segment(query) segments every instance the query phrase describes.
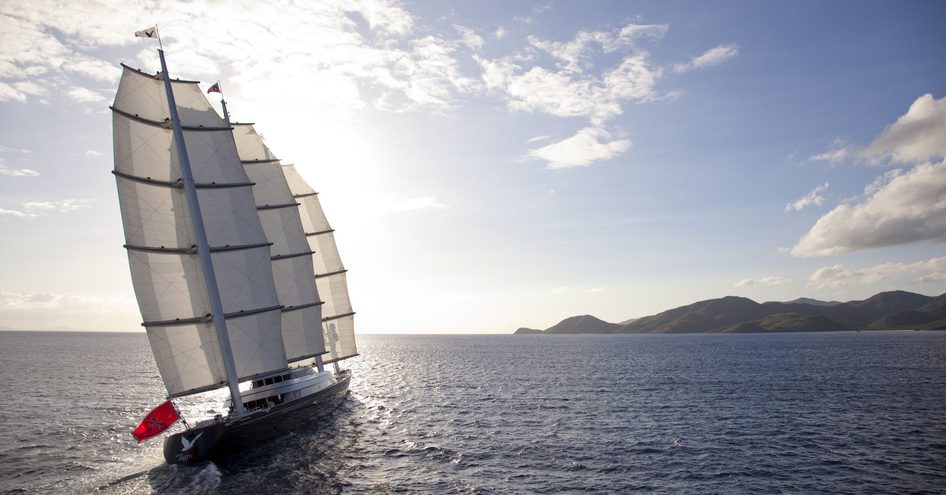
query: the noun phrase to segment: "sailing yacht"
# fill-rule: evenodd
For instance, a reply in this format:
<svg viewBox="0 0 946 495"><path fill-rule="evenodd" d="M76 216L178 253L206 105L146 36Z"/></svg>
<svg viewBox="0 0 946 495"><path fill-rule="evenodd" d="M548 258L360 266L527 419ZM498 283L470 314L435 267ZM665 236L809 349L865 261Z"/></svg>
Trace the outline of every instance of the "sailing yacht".
<svg viewBox="0 0 946 495"><path fill-rule="evenodd" d="M338 252L333 233L316 194L294 167L275 157L251 124L230 124L225 101L221 118L195 81L170 79L163 49L158 50L162 71L153 75L124 65L113 106L114 169L132 281L148 338L172 408L174 399L225 387L229 388L228 413L190 425L166 438L163 453L168 464L187 464L213 458L299 428L336 406L348 393L351 371L339 369L338 362L357 355L352 307L348 295L346 272ZM160 432L170 424L152 420ZM334 372L324 369L333 363Z"/></svg>

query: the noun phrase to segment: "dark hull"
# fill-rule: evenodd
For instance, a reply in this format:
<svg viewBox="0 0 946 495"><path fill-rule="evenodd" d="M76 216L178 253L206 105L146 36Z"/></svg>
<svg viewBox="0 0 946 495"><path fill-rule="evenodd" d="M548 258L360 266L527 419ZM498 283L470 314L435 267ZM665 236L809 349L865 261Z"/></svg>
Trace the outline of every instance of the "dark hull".
<svg viewBox="0 0 946 495"><path fill-rule="evenodd" d="M168 464L191 464L210 459L219 458L248 447L261 444L281 435L304 428L317 418L335 409L348 392L351 375L349 371L344 371L337 376L337 383L319 392L232 420L224 420L171 435L164 442L164 456Z"/></svg>

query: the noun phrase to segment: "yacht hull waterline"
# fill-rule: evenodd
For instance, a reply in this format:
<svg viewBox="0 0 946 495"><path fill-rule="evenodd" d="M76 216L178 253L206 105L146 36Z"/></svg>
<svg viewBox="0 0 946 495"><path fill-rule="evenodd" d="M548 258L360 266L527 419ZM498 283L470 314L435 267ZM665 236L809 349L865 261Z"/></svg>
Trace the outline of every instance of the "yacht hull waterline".
<svg viewBox="0 0 946 495"><path fill-rule="evenodd" d="M218 459L249 447L260 445L285 434L303 430L334 410L347 395L351 378L351 370L343 370L335 376L335 383L324 389L309 395L265 409L249 413L239 418L221 418L202 423L194 427L167 437L164 444L164 456L167 464L193 464L208 460Z"/></svg>

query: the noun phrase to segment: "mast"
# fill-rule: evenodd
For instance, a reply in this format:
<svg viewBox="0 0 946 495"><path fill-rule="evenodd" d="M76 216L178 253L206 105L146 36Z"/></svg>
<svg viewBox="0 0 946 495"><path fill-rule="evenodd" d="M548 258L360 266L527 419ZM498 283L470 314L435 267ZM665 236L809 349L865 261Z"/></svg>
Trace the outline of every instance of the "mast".
<svg viewBox="0 0 946 495"><path fill-rule="evenodd" d="M194 219L193 227L197 244L197 251L204 277L211 310L212 318L216 331L235 414L240 415L243 411L243 404L239 389L239 383L219 291L210 253L209 244L199 203L179 117L165 60L163 49L158 50L161 65L162 77L167 97L173 131L179 157L186 197Z"/></svg>

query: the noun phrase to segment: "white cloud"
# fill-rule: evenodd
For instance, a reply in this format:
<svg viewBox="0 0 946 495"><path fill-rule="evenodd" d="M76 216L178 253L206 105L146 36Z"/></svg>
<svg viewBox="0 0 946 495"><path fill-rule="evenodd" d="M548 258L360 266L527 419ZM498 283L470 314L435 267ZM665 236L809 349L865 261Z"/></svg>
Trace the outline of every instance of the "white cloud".
<svg viewBox="0 0 946 495"><path fill-rule="evenodd" d="M556 287L550 290L549 293L553 295L562 295L567 293L568 291L568 287L566 286L559 286L561 287Z"/></svg>
<svg viewBox="0 0 946 495"><path fill-rule="evenodd" d="M476 50L480 49L484 44L483 38L477 34L471 29L460 25L454 24L452 27L461 35L461 42L470 48Z"/></svg>
<svg viewBox="0 0 946 495"><path fill-rule="evenodd" d="M83 87L76 87L66 91L69 98L78 103L106 103L107 99L95 92Z"/></svg>
<svg viewBox="0 0 946 495"><path fill-rule="evenodd" d="M68 200L37 202L30 202L22 203L20 209L13 210L0 208L0 215L12 216L22 218L33 218L38 217L50 212L68 213L80 209L91 207L94 202L94 199L66 199Z"/></svg>
<svg viewBox="0 0 946 495"><path fill-rule="evenodd" d="M674 71L680 73L696 69L700 69L721 64L737 56L739 52L737 44L730 44L726 45L720 45L710 49L704 53L683 64L675 64Z"/></svg>
<svg viewBox="0 0 946 495"><path fill-rule="evenodd" d="M838 287L848 285L866 285L875 284L899 276L912 276L914 282L946 282L946 256L912 263L886 263L864 268L850 270L839 264L818 269L809 279L807 286L818 288Z"/></svg>
<svg viewBox="0 0 946 495"><path fill-rule="evenodd" d="M733 287L744 287L756 285L772 286L782 284L791 280L778 276L767 276L756 279L749 278L743 279L735 283Z"/></svg>
<svg viewBox="0 0 946 495"><path fill-rule="evenodd" d="M901 163L922 162L909 169L898 169L887 172L865 187L863 196L846 200L831 211L820 218L792 249L792 254L805 257L841 254L857 250L906 244L923 241L946 242L946 160L937 163L924 161L946 156L946 98L935 100L928 94L918 98L902 116L860 154L876 161L885 158Z"/></svg>
<svg viewBox="0 0 946 495"><path fill-rule="evenodd" d="M860 203L844 203L820 218L792 249L792 255L808 257L839 254L857 250L904 244L927 240L946 241L946 161L937 164L922 164L907 172L887 174L883 177L884 182L868 186L865 199Z"/></svg>
<svg viewBox="0 0 946 495"><path fill-rule="evenodd" d="M25 94L12 86L0 81L0 102L11 101L16 101L21 103L25 103L27 99Z"/></svg>
<svg viewBox="0 0 946 495"><path fill-rule="evenodd" d="M846 159L852 154L850 149L846 147L835 147L823 153L811 156L808 160L819 161L825 161L834 164L840 163Z"/></svg>
<svg viewBox="0 0 946 495"><path fill-rule="evenodd" d="M500 26L498 27L497 27L494 33L494 36L498 39L503 39L506 33L505 27Z"/></svg>
<svg viewBox="0 0 946 495"><path fill-rule="evenodd" d="M129 297L121 296L86 296L71 294L63 294L44 292L0 292L0 311L51 310L73 313L103 313L114 311L116 307L125 307L131 302Z"/></svg>
<svg viewBox="0 0 946 495"><path fill-rule="evenodd" d="M816 187L805 196L792 203L787 204L785 208L785 212L798 211L809 206L816 205L821 206L825 200L822 194L829 186L827 182Z"/></svg>
<svg viewBox="0 0 946 495"><path fill-rule="evenodd" d="M597 125L623 112L622 102L647 101L657 98L653 87L661 74L660 69L650 66L647 53L639 53L624 58L618 66L606 71L599 77L586 76L566 70L551 71L536 65L523 72L523 68L510 59L494 60L478 59L484 71L483 79L488 88L499 89L507 100L507 107L512 111L541 112L558 117L587 117Z"/></svg>
<svg viewBox="0 0 946 495"><path fill-rule="evenodd" d="M65 94L83 101L99 101L88 87L81 93L74 86L88 86L70 76L113 82L121 72L114 61L98 58L101 48L141 43L140 66L150 71L156 68L153 42L132 38L132 31L142 24L141 18L159 20L172 72L190 78L219 78L222 71L236 94L251 102L249 110L269 107L272 99L291 98L299 104L331 106L343 112L390 99L366 93L378 90L393 91L407 103L396 108L449 108L459 95L476 88L473 80L460 74L453 50L462 43L476 43L475 33L462 31L463 41L451 41L439 36L413 36L414 17L395 0L283 4L262 4L248 0L209 4L179 0L163 2L105 0L70 3L68 9L51 0L38 0L26 3L6 3L0 16L0 101L26 101L27 91ZM13 84L31 82L37 85L19 90ZM316 91L299 91L299 88L320 88ZM93 19L97 22L79 22L75 19Z"/></svg>
<svg viewBox="0 0 946 495"><path fill-rule="evenodd" d="M447 206L437 201L436 197L432 196L419 196L421 197L408 198L400 200L386 200L386 210L396 212L403 212L434 208L443 208Z"/></svg>
<svg viewBox="0 0 946 495"><path fill-rule="evenodd" d="M526 140L525 143L527 144L531 144L542 141L547 140L551 138L551 136L547 135L538 135L540 136L535 136Z"/></svg>
<svg viewBox="0 0 946 495"><path fill-rule="evenodd" d="M641 25L632 24L615 31L579 32L573 40L565 42L545 41L530 36L530 44L554 57L557 66L554 70L541 66L529 54L493 59L474 57L483 70L482 78L487 88L501 94L507 101L508 108L513 111L540 112L559 117L587 117L597 126L623 112L622 105L627 102L649 101L657 98L654 86L662 74L661 68L651 65L649 53L636 47L633 41L642 36L661 37L667 26ZM626 51L618 64L595 75L588 70L595 66L596 55L609 53L618 50Z"/></svg>
<svg viewBox="0 0 946 495"><path fill-rule="evenodd" d="M608 141L612 136L601 128L587 127L579 131L573 136L562 141L527 151L529 156L546 160L548 169L555 169L587 166L596 161L609 159L631 148L631 140L623 139Z"/></svg>
<svg viewBox="0 0 946 495"><path fill-rule="evenodd" d="M528 36L529 43L539 49L548 53L559 60L558 67L566 72L581 73L592 66L591 55L593 45L598 45L603 53L611 53L620 49L633 47L636 39L643 37L662 37L667 29L667 25L647 25L629 24L617 31L608 32L600 31L579 31L573 40L565 42L547 41L532 36Z"/></svg>
<svg viewBox="0 0 946 495"><path fill-rule="evenodd" d="M94 150L88 150L85 152L85 156L90 157L97 157L102 156L102 153L98 151Z"/></svg>
<svg viewBox="0 0 946 495"><path fill-rule="evenodd" d="M41 174L39 172L31 169L11 169L0 163L0 174L13 177L27 177L38 176Z"/></svg>
<svg viewBox="0 0 946 495"><path fill-rule="evenodd" d="M946 155L946 96L937 100L930 94L925 94L914 101L905 114L889 127L863 151L864 155L874 160L888 157L898 163L911 163L942 158Z"/></svg>

